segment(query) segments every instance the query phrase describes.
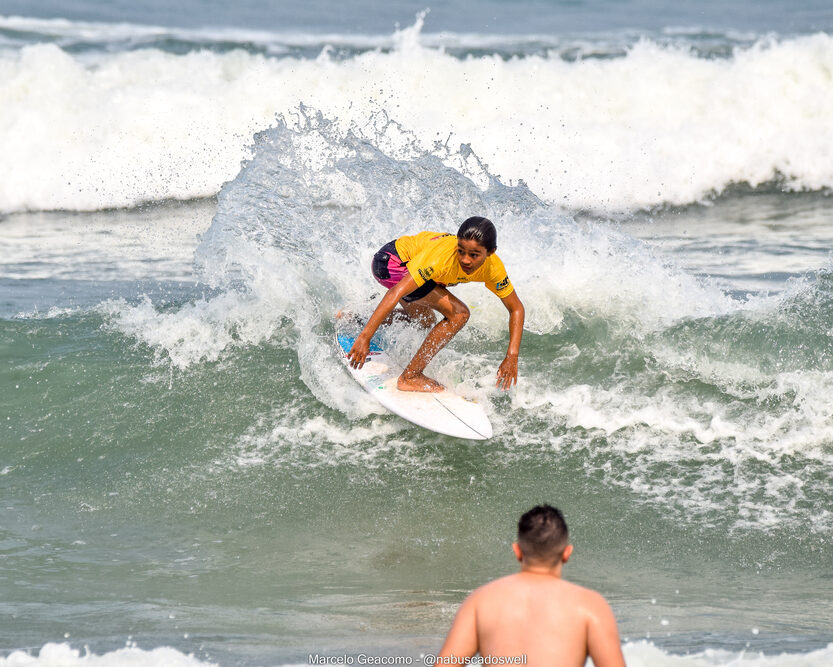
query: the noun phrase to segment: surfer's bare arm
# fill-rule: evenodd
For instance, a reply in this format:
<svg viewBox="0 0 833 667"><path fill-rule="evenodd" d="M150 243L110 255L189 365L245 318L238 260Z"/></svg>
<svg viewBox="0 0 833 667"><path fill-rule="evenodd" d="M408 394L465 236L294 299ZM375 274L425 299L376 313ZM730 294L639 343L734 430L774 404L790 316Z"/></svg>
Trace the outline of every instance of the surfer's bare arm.
<svg viewBox="0 0 833 667"><path fill-rule="evenodd" d="M510 389L513 384L517 384L518 366L518 359L525 315L524 306L514 290L501 300L510 313L509 324L509 344L506 356L498 369L496 385L505 390Z"/></svg>
<svg viewBox="0 0 833 667"><path fill-rule="evenodd" d="M414 280L409 274L389 289L376 308L360 334L355 340L353 345L347 356L350 361L350 366L354 368L361 368L368 357L371 339L378 329L388 318L402 298L418 288Z"/></svg>

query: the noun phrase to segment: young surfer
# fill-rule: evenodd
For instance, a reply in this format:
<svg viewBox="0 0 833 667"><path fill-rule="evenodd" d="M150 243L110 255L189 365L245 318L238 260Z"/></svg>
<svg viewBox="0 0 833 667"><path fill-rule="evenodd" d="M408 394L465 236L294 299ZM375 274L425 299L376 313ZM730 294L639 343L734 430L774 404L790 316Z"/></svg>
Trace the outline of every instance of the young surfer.
<svg viewBox="0 0 833 667"><path fill-rule="evenodd" d="M467 664L466 660L477 653L493 658L492 664L511 664L513 660L532 667L545 666L583 667L589 655L596 667L621 667L625 665L614 615L605 599L596 592L565 581L561 578L562 567L568 560L572 552L566 524L560 511L548 505L533 507L518 522L517 542L512 545L515 556L521 564L521 572L498 579L475 590L461 605L435 664Z"/></svg>
<svg viewBox="0 0 833 667"><path fill-rule="evenodd" d="M408 318L432 327L421 346L398 379L397 388L403 391L434 392L442 391L443 385L423 374L426 366L439 350L447 344L468 321L470 313L466 305L449 291L448 287L464 282L483 282L489 290L498 296L509 312L509 343L507 353L497 372L496 386L507 389L517 382L518 358L524 319L524 308L508 278L505 267L496 254L496 231L492 221L482 217L471 217L461 225L456 235L426 231L410 236L403 236L383 246L372 260L372 271L376 280L389 289L366 324L347 355L353 368L361 368L368 356L371 339L379 327L386 322L399 302ZM434 309L444 318L434 325Z"/></svg>

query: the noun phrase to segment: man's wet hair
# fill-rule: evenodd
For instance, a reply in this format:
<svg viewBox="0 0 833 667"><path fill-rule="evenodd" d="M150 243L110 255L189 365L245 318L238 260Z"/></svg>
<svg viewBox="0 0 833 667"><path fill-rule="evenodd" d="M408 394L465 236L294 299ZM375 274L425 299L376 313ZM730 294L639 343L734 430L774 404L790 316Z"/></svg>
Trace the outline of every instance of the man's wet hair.
<svg viewBox="0 0 833 667"><path fill-rule="evenodd" d="M458 239L473 240L477 242L481 245L488 251L493 251L497 249L496 236L496 229L493 223L487 218L478 216L474 216L465 220L460 227L457 233Z"/></svg>
<svg viewBox="0 0 833 667"><path fill-rule="evenodd" d="M567 525L561 511L549 505L545 504L534 507L525 513L519 520L517 541L526 560L557 562L561 557L569 541L569 535Z"/></svg>

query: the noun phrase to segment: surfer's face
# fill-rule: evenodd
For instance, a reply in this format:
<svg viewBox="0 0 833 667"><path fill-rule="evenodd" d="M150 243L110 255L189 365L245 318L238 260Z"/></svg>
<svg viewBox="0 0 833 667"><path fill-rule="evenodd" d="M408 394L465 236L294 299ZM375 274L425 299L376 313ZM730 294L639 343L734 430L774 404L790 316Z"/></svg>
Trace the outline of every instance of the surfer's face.
<svg viewBox="0 0 833 667"><path fill-rule="evenodd" d="M491 253L482 245L475 240L458 238L457 257L463 272L467 274L471 274L482 266Z"/></svg>

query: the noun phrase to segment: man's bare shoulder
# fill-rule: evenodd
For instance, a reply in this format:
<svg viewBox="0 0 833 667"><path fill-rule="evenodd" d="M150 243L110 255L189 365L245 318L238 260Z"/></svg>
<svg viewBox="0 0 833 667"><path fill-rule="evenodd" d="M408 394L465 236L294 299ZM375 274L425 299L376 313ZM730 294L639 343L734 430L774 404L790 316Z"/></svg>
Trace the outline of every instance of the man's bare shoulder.
<svg viewBox="0 0 833 667"><path fill-rule="evenodd" d="M571 582L561 579L557 579L558 583L553 585L553 588L558 590L559 594L564 597L570 599L576 604L580 604L588 609L607 608L608 603L602 594L590 588Z"/></svg>
<svg viewBox="0 0 833 667"><path fill-rule="evenodd" d="M609 604L602 594L592 589L576 584L569 582L563 582L575 596L575 597L581 599L584 604L589 608L596 609L609 609Z"/></svg>
<svg viewBox="0 0 833 667"><path fill-rule="evenodd" d="M486 583L472 591L468 598L473 601L488 598L495 594L499 594L512 587L517 574L513 574L504 576Z"/></svg>
<svg viewBox="0 0 833 667"><path fill-rule="evenodd" d="M583 607L590 611L603 610L609 608L607 601L601 594L594 590L556 577L542 577L521 572L502 577L487 583L474 590L469 597L473 604L486 603L493 598L502 598L515 592L525 591L533 588L540 594L550 594L558 596L574 605Z"/></svg>
<svg viewBox="0 0 833 667"><path fill-rule="evenodd" d="M603 601L604 599L602 595L596 591L590 588L571 582L562 579L561 582L564 587L577 595L586 596L586 597L596 599Z"/></svg>

